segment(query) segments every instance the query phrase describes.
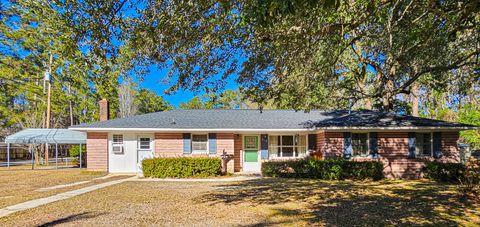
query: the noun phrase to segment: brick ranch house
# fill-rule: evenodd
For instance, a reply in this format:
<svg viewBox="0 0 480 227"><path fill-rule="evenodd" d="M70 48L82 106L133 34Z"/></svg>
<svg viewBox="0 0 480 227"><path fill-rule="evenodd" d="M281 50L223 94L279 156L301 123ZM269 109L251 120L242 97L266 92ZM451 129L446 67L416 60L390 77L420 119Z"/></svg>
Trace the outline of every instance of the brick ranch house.
<svg viewBox="0 0 480 227"><path fill-rule="evenodd" d="M228 172L260 172L262 162L267 160L292 159L313 156L317 158L327 158L340 157L356 161L377 160L383 163L385 175L390 178L419 178L426 161L438 160L445 162L459 162L461 153L458 148L459 130L479 129L475 126L396 114L364 110L360 111L312 111L308 113L286 110L225 110L221 109L207 110L174 110L147 114L125 118L108 120L108 104L102 99L101 104L101 121L73 126L69 129L87 132L87 168L91 170L100 170L115 173L130 173L141 172L140 163L144 158L157 157L203 156L220 157L224 152L232 157L227 163Z"/></svg>

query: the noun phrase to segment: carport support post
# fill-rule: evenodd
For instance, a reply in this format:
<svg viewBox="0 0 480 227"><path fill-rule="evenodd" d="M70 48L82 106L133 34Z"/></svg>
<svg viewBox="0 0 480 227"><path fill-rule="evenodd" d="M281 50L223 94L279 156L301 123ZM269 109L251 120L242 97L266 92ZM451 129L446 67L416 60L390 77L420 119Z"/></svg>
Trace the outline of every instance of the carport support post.
<svg viewBox="0 0 480 227"><path fill-rule="evenodd" d="M30 154L31 152L32 160L32 171L34 168L34 159L33 146L35 145L30 145L29 148Z"/></svg>
<svg viewBox="0 0 480 227"><path fill-rule="evenodd" d="M56 142L55 147L55 157L56 155L55 159L56 169L58 169L58 145Z"/></svg>
<svg viewBox="0 0 480 227"><path fill-rule="evenodd" d="M10 165L10 143L7 143L7 166L9 169Z"/></svg>
<svg viewBox="0 0 480 227"><path fill-rule="evenodd" d="M82 144L80 144L79 147L79 168L82 168Z"/></svg>

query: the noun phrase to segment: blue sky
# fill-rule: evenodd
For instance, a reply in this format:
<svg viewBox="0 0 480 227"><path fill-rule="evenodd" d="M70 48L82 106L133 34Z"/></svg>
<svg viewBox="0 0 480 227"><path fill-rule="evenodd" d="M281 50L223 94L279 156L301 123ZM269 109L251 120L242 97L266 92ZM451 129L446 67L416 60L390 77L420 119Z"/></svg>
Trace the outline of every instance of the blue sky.
<svg viewBox="0 0 480 227"><path fill-rule="evenodd" d="M167 69L163 70L159 70L155 67L151 67L150 73L145 76L143 81L139 83L140 87L154 91L158 95L163 96L164 100L165 100L176 107L182 102L185 102L191 99L195 96L204 94L204 92L194 92L183 90L178 90L175 94L165 95L163 91L167 89L173 84L171 83L167 84L167 83L162 82L165 78L167 74L168 70ZM234 89L238 87L234 80L234 78L230 78L227 85L224 89Z"/></svg>

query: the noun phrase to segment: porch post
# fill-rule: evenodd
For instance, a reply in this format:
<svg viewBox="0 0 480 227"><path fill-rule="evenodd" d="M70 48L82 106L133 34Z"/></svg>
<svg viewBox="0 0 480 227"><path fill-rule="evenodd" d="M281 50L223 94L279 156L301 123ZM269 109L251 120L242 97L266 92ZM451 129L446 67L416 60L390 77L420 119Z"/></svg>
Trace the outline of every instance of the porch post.
<svg viewBox="0 0 480 227"><path fill-rule="evenodd" d="M82 144L80 144L79 147L79 168L82 168Z"/></svg>
<svg viewBox="0 0 480 227"><path fill-rule="evenodd" d="M56 143L55 146L55 155L56 157L55 156L56 169L58 169L58 143Z"/></svg>
<svg viewBox="0 0 480 227"><path fill-rule="evenodd" d="M7 166L9 169L10 165L10 143L7 143Z"/></svg>

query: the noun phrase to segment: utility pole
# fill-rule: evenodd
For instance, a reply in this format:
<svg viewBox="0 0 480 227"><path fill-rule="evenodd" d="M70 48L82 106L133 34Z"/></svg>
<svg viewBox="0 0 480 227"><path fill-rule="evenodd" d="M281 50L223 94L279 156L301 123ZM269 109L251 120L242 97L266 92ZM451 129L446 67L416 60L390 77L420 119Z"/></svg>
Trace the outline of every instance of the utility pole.
<svg viewBox="0 0 480 227"><path fill-rule="evenodd" d="M49 63L48 70L45 75L45 80L47 83L47 104L46 123L45 125L48 130L50 128L51 110L51 76L52 70L53 56L50 52L49 61ZM45 146L45 160L47 167L49 163L49 151L48 142Z"/></svg>
<svg viewBox="0 0 480 227"><path fill-rule="evenodd" d="M68 92L70 96L69 99L70 99L69 102L70 122L70 126L73 126L74 125L73 108L72 99L71 101L72 96L71 85L70 83L68 86Z"/></svg>

